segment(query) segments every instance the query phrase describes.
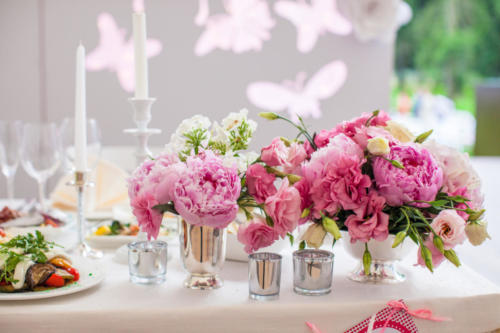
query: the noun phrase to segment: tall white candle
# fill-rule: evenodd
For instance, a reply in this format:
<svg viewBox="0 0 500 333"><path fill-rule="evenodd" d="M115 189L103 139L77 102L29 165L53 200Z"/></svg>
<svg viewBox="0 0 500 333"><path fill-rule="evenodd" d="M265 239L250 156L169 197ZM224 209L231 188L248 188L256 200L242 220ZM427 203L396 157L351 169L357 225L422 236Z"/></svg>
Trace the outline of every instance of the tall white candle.
<svg viewBox="0 0 500 333"><path fill-rule="evenodd" d="M135 98L140 99L148 98L148 68L146 52L146 42L147 38L146 31L146 19L144 11L133 12L133 28L134 48L135 70Z"/></svg>
<svg viewBox="0 0 500 333"><path fill-rule="evenodd" d="M76 60L76 73L75 96L75 120L74 129L75 138L74 136L75 144L75 167L76 171L87 171L87 151L86 128L87 123L86 116L86 99L85 76L85 50L81 42L77 49Z"/></svg>

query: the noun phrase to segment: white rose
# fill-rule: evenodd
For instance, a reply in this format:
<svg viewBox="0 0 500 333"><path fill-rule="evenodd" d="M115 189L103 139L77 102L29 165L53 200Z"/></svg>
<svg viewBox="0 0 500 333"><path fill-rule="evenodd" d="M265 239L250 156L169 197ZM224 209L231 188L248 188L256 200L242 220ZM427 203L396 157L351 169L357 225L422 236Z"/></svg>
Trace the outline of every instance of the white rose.
<svg viewBox="0 0 500 333"><path fill-rule="evenodd" d="M389 120L386 124L385 129L389 132L390 132L392 136L402 143L413 142L416 138L406 127L399 123L391 120Z"/></svg>
<svg viewBox="0 0 500 333"><path fill-rule="evenodd" d="M370 153L374 155L382 156L387 155L390 151L389 143L387 139L381 137L377 137L368 140L367 148Z"/></svg>
<svg viewBox="0 0 500 333"><path fill-rule="evenodd" d="M338 0L338 7L341 13L347 17L351 23L355 34L358 39L362 41L376 40L380 40L384 42L392 42L395 37L397 29L411 20L412 14L411 8L408 4L401 0Z"/></svg>

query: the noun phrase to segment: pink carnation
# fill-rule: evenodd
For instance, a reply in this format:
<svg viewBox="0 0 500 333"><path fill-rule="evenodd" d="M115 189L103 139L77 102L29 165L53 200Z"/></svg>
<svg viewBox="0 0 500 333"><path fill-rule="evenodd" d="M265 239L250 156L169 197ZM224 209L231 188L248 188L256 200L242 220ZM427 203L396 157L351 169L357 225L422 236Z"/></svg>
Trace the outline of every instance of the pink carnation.
<svg viewBox="0 0 500 333"><path fill-rule="evenodd" d="M257 203L263 203L269 196L274 195L277 191L276 187L274 186L275 176L276 175L268 173L262 165L258 164L253 164L247 169L246 176L246 182L248 189L249 194L253 196Z"/></svg>
<svg viewBox="0 0 500 333"><path fill-rule="evenodd" d="M262 248L272 245L277 238L274 229L266 224L264 220L259 218L239 227L237 237L239 242L245 245L245 251L250 254Z"/></svg>
<svg viewBox="0 0 500 333"><path fill-rule="evenodd" d="M269 166L279 166L283 165L286 160L288 152L287 148L284 143L279 137L274 138L269 146L262 148L261 153L261 160Z"/></svg>
<svg viewBox="0 0 500 333"><path fill-rule="evenodd" d="M298 190L301 200L300 209L301 213L305 209L309 207L311 207L312 203L309 193L310 189L308 181L304 178L303 178L293 185ZM303 224L311 218L308 216L299 220L299 224Z"/></svg>
<svg viewBox="0 0 500 333"><path fill-rule="evenodd" d="M272 219L274 223L274 229L279 236L284 237L287 233L292 231L297 227L301 213L300 207L301 203L301 199L299 193L296 188L289 186L288 178L284 178L278 192L274 195L267 198L265 202L265 210Z"/></svg>
<svg viewBox="0 0 500 333"><path fill-rule="evenodd" d="M154 198L153 193L145 192L133 198L131 201L132 210L134 215L137 219L139 225L142 231L146 232L149 240L157 238L159 232L160 226L162 222L163 214L152 208L160 203Z"/></svg>
<svg viewBox="0 0 500 333"><path fill-rule="evenodd" d="M312 155L310 161L303 166L303 175L307 180L310 186L310 191L311 199L314 204L314 217L320 218L320 211L324 210L331 215L335 214L341 207L347 210L358 208L362 201L366 196L371 184L369 176L362 173L361 166L365 161L362 150L353 140L342 134L340 134L331 140L328 146L317 151Z"/></svg>
<svg viewBox="0 0 500 333"><path fill-rule="evenodd" d="M174 200L175 208L179 213L188 223L196 225L204 225L216 228L224 228L235 219L238 209L237 200L240 193L241 187L237 169L225 166L222 160L210 151L205 151L196 156L189 156L186 162L186 170L175 186L175 195Z"/></svg>
<svg viewBox="0 0 500 333"><path fill-rule="evenodd" d="M300 165L308 156L304 147L304 146L296 142L293 142L288 149L286 160L285 160L283 165L285 173L300 174L301 172Z"/></svg>
<svg viewBox="0 0 500 333"><path fill-rule="evenodd" d="M427 150L416 144L400 144L391 146L391 151L386 158L396 160L405 167L403 169L397 168L384 158L376 157L373 163L373 171L375 180L380 194L386 198L388 204L392 206L400 206L405 203L411 202L416 200L425 201L430 201L434 200L443 182L443 172L433 157ZM415 206L425 206L425 204L414 203Z"/></svg>
<svg viewBox="0 0 500 333"><path fill-rule="evenodd" d="M367 242L372 238L378 241L382 241L386 239L388 235L389 215L382 211L385 205L385 199L377 194L375 191L371 191L369 196L365 198L359 208L355 210L355 214L350 215L346 220L345 224L348 229L352 244L356 241Z"/></svg>

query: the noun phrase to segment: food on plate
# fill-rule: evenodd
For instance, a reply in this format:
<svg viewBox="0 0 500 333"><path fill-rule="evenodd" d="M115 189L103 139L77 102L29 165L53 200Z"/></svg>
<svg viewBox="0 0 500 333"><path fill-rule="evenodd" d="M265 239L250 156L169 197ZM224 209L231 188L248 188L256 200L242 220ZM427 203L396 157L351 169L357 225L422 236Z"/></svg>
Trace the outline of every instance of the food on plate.
<svg viewBox="0 0 500 333"><path fill-rule="evenodd" d="M113 220L111 224L105 224L98 227L94 233L94 235L99 236L110 236L117 235L134 236L138 234L139 230L138 225L133 225L129 223L123 223L117 220Z"/></svg>
<svg viewBox="0 0 500 333"><path fill-rule="evenodd" d="M20 212L16 210L12 209L11 210L8 206L4 206L4 207L0 212L0 224L18 218L22 216Z"/></svg>
<svg viewBox="0 0 500 333"><path fill-rule="evenodd" d="M63 226L65 222L53 216L43 213L34 213L30 214L9 208L10 207L6 206L0 211L0 224L2 228L19 227L30 227L35 226L46 227L48 226L56 228Z"/></svg>
<svg viewBox="0 0 500 333"><path fill-rule="evenodd" d="M54 242L47 242L41 232L37 231L33 234L31 233L24 235L19 235L4 242L0 241L0 292L37 291L59 288L79 280L79 273L77 269L73 267L70 259Z"/></svg>

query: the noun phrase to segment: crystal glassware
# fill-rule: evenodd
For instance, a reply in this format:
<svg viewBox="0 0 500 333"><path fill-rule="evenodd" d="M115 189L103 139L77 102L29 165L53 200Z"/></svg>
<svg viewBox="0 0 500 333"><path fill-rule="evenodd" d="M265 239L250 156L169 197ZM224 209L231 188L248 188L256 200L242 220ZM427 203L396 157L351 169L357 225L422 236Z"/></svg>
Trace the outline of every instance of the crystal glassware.
<svg viewBox="0 0 500 333"><path fill-rule="evenodd" d="M332 284L333 274L333 266L334 254L328 251L315 249L296 250L293 254L294 289L295 292L302 295L324 295L330 293Z"/></svg>
<svg viewBox="0 0 500 333"><path fill-rule="evenodd" d="M268 300L277 299L279 296L280 288L282 256L278 254L265 252L257 253L249 255L249 270L248 274L249 278L249 294L250 298L258 300Z"/></svg>
<svg viewBox="0 0 500 333"><path fill-rule="evenodd" d="M74 169L75 149L74 144L75 140L74 123L75 123L74 118L64 118L59 128L64 159L63 161L63 165L66 172L72 172ZM96 120L90 117L87 121L87 163L89 169L92 170L96 168L100 158L102 146L101 143L101 132Z"/></svg>
<svg viewBox="0 0 500 333"><path fill-rule="evenodd" d="M59 166L62 158L60 138L58 129L54 123L29 123L24 125L23 138L21 148L21 162L26 172L37 181L39 190L39 200L42 211L47 209L45 202L45 197L44 190L47 179L55 173Z"/></svg>
<svg viewBox="0 0 500 333"><path fill-rule="evenodd" d="M6 178L7 188L7 196L9 200L14 200L14 179L18 167L19 161L23 127L21 121L16 121L10 122L0 121L0 164L2 172Z"/></svg>
<svg viewBox="0 0 500 333"><path fill-rule="evenodd" d="M130 279L133 283L144 284L159 284L164 282L166 278L167 262L167 243L162 241L136 241L128 244L128 255Z"/></svg>

